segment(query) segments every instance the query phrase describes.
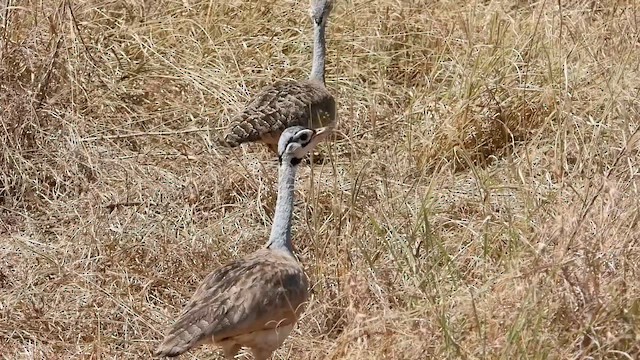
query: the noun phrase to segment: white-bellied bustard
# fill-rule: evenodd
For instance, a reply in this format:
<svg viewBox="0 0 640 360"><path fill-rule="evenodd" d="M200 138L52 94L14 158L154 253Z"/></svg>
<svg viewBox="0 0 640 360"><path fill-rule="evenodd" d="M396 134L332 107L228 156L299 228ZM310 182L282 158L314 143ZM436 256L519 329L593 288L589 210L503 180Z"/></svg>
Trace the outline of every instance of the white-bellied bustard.
<svg viewBox="0 0 640 360"><path fill-rule="evenodd" d="M278 150L280 162L278 190L273 223L269 239L265 247L215 270L204 279L155 352L155 356L177 356L201 344L212 343L222 348L226 358L233 359L242 346L250 348L256 360L268 359L287 337L303 310L308 296L308 280L301 265L292 253L291 226L293 214L294 188L296 170L303 157L330 133L325 127L315 130L297 126L286 128L279 139Z"/></svg>
<svg viewBox="0 0 640 360"><path fill-rule="evenodd" d="M298 125L309 128L334 127L336 120L336 103L334 98L325 86L325 60L326 56L325 31L328 18L333 6L333 0L311 0L311 7L310 12L314 28L314 37L312 69L308 80L298 81L281 81L264 88L247 104L241 112L232 118L231 123L225 134L223 143L230 147L236 147L243 143L250 142L261 142L267 145L272 151L277 152L278 139L285 128Z"/></svg>

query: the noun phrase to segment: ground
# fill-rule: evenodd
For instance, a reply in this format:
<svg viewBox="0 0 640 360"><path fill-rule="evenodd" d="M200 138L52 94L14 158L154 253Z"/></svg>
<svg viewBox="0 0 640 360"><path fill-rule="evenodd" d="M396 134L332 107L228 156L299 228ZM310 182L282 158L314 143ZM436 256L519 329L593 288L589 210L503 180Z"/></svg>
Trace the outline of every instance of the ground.
<svg viewBox="0 0 640 360"><path fill-rule="evenodd" d="M640 357L640 96L640 11L634 1L429 1L337 1L328 26L327 85L338 100L338 133L316 150L322 161L302 163L297 182L294 245L311 279L313 296L300 323L273 358L278 359L631 359ZM258 89L278 79L306 79L311 66L311 25L306 2L290 1L13 1L0 5L0 350L3 359L150 359L150 354L203 277L218 266L261 247L267 239L275 202L276 156L254 143L235 149L220 148L217 140L233 116ZM217 359L219 351L204 346L188 353L183 359Z"/></svg>

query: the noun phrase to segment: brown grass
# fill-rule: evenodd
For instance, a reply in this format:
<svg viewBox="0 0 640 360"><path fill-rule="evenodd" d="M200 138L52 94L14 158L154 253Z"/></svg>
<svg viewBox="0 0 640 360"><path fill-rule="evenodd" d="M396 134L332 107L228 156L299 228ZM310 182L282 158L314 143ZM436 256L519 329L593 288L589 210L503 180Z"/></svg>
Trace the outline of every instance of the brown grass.
<svg viewBox="0 0 640 360"><path fill-rule="evenodd" d="M330 161L301 170L294 231L296 246L314 284L314 296L300 324L274 357L280 359L588 359L631 359L640 357L640 134L640 11L634 1L356 1L338 1L329 29L328 85L338 98L341 136L319 149ZM214 138L252 93L277 78L305 79L310 68L311 37L305 2L281 1L4 1L0 8L0 356L5 359L146 359L200 280L221 263L259 248L266 239L275 200L276 160L263 148L250 145L234 151L218 148ZM186 354L185 359L211 358L216 351L205 347Z"/></svg>

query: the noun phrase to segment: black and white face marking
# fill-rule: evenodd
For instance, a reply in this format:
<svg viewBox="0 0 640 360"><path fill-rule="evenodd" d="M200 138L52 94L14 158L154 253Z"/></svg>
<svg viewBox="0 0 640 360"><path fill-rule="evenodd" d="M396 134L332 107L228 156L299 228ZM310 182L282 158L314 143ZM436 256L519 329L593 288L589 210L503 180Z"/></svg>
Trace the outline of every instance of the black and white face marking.
<svg viewBox="0 0 640 360"><path fill-rule="evenodd" d="M298 136L300 143L306 145L310 139L310 135L309 137L308 133L304 132Z"/></svg>
<svg viewBox="0 0 640 360"><path fill-rule="evenodd" d="M301 158L293 157L290 159L290 163L292 166L296 166L300 164L302 160ZM281 156L283 155L279 155L279 160L278 158L279 164L282 164L283 157Z"/></svg>
<svg viewBox="0 0 640 360"><path fill-rule="evenodd" d="M288 159L291 165L298 165L305 156L326 136L327 130L323 128L316 130L310 129L300 126L296 126L285 129L281 136L279 143L279 161L281 164L284 159Z"/></svg>

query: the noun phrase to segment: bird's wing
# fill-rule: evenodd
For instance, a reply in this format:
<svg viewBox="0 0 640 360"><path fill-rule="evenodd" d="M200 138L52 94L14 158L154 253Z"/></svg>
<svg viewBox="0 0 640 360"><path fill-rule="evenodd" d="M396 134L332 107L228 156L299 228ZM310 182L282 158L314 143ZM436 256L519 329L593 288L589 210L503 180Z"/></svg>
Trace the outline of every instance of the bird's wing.
<svg viewBox="0 0 640 360"><path fill-rule="evenodd" d="M270 328L294 322L308 294L308 282L301 265L291 258L269 250L263 249L243 259L238 260L220 268L208 275L192 297L156 352L156 356L176 356L213 338L217 342L233 336Z"/></svg>
<svg viewBox="0 0 640 360"><path fill-rule="evenodd" d="M318 116L315 112L323 112L335 117L335 101L328 91L322 86L313 82L307 81L294 82L290 81L283 81L263 88L256 97L247 104L244 109L231 120L231 125L225 136L225 142L231 146L236 146L242 143L260 140L264 135L274 132L281 132L287 127L295 125L311 126L311 119Z"/></svg>

